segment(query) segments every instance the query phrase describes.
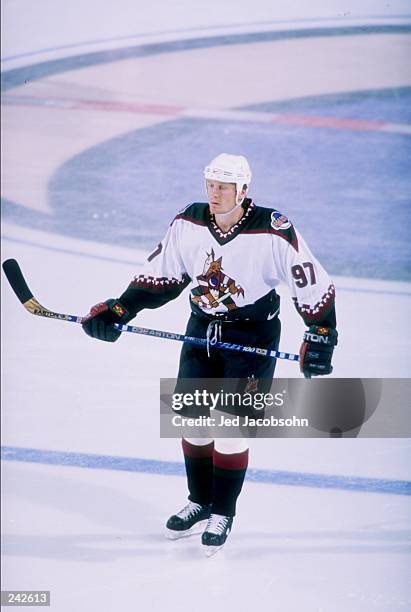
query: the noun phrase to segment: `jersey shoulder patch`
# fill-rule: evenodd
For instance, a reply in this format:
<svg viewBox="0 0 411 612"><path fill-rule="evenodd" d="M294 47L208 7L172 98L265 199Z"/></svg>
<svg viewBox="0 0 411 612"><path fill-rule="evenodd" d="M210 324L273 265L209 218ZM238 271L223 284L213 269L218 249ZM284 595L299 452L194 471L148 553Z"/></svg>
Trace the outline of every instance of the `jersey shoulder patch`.
<svg viewBox="0 0 411 612"><path fill-rule="evenodd" d="M173 221L180 219L199 225L207 225L207 214L208 204L204 203L192 203L187 206L181 211L177 214Z"/></svg>
<svg viewBox="0 0 411 612"><path fill-rule="evenodd" d="M284 214L274 209L271 213L271 221L270 226L275 230L282 231L290 229L292 225L288 218Z"/></svg>
<svg viewBox="0 0 411 612"><path fill-rule="evenodd" d="M292 223L286 215L275 209L258 206L257 205L255 213L248 226L247 229L250 233L264 233L274 235L285 240L290 244L298 251L298 239Z"/></svg>

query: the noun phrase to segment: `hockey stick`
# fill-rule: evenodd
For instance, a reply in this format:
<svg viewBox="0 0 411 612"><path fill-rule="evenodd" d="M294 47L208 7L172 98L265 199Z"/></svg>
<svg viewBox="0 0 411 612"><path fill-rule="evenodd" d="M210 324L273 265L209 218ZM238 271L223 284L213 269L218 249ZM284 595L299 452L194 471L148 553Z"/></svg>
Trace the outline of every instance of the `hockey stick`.
<svg viewBox="0 0 411 612"><path fill-rule="evenodd" d="M21 271L20 267L15 259L9 259L3 262L3 269L10 284L18 299L31 314L48 318L77 323L82 323L84 317L68 314L58 313L50 310L41 305L33 295L28 286ZM114 327L121 332L127 332L182 342L206 347L208 343L206 339L160 330L139 327L128 325L114 324ZM292 361L299 361L299 355L283 352L223 342L217 342L211 346L215 348L247 353L253 353L264 356Z"/></svg>

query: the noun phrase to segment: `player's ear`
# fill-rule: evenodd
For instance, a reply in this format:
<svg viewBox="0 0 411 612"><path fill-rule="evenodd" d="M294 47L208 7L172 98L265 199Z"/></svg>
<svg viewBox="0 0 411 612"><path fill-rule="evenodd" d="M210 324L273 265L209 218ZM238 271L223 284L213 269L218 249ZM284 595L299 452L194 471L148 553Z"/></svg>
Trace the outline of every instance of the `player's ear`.
<svg viewBox="0 0 411 612"><path fill-rule="evenodd" d="M245 184L244 184L241 190L240 194L238 198L239 201L242 201L246 196L248 190L248 186Z"/></svg>

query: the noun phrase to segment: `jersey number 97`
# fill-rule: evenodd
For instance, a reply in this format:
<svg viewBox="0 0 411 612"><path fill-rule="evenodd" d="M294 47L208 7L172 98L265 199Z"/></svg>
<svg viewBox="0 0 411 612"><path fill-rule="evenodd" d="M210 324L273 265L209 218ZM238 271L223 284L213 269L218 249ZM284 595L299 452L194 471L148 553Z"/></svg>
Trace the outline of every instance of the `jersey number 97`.
<svg viewBox="0 0 411 612"><path fill-rule="evenodd" d="M313 264L310 262L305 262L301 265L299 264L292 266L291 270L293 278L295 279L295 283L298 288L303 288L307 286L310 281L310 285L316 284L316 279ZM307 274L304 268L309 271L309 279L307 278Z"/></svg>

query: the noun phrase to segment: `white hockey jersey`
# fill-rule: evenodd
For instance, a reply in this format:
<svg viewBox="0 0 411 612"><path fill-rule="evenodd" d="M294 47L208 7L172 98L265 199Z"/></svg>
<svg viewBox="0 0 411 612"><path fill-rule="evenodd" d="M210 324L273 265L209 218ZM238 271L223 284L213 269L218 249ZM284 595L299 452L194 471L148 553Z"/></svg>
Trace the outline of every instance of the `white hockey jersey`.
<svg viewBox="0 0 411 612"><path fill-rule="evenodd" d="M124 294L119 298L133 313L145 308L155 308L178 296L184 288L190 285L190 300L193 311L212 318L224 316L231 319L247 318L259 320L272 318L275 314L272 297L278 284L282 282L287 284L296 307L306 324L321 323L335 326L334 302L335 288L327 273L312 254L301 236L288 219L277 210L257 206L247 198L243 204L245 211L238 223L225 234L216 224L207 204L203 203L191 204L175 217L162 241L149 257L143 274L136 276Z"/></svg>

